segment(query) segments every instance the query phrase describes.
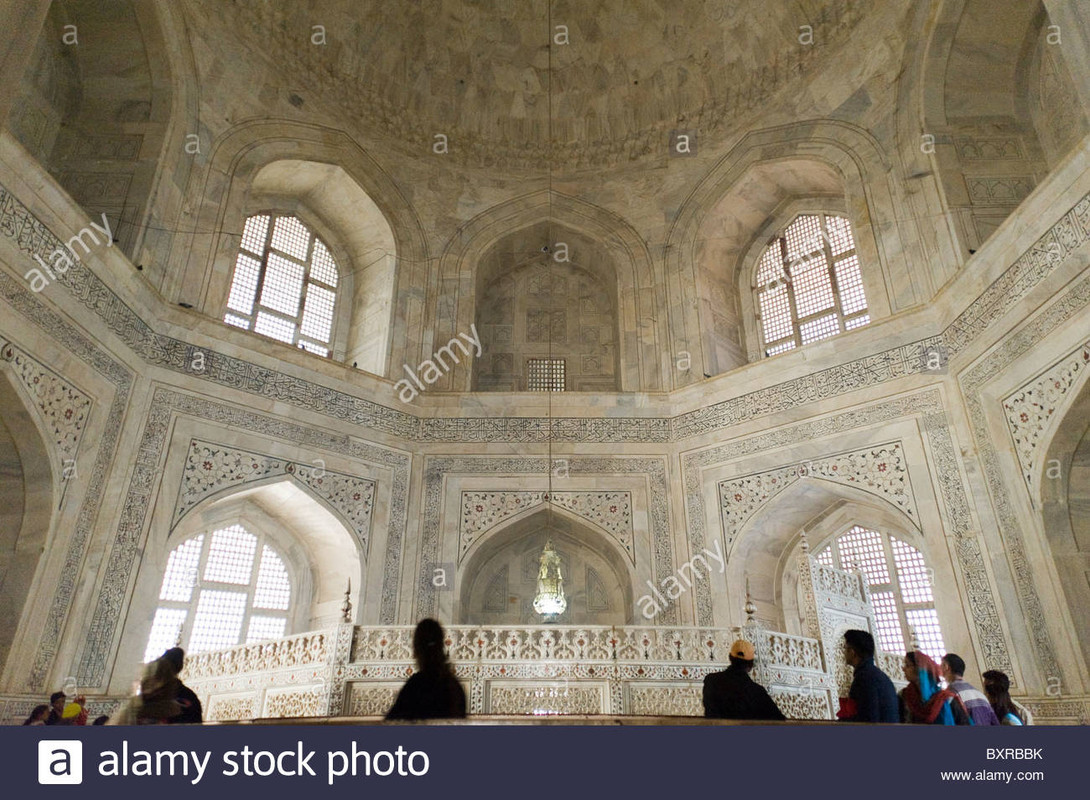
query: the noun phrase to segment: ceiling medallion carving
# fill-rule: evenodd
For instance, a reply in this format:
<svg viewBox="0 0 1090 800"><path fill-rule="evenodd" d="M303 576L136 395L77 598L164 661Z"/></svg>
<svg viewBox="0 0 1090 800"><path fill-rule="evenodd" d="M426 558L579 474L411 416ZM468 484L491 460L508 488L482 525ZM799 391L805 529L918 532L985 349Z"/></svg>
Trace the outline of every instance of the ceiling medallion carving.
<svg viewBox="0 0 1090 800"><path fill-rule="evenodd" d="M783 87L802 81L829 62L869 9L866 0L829 0L805 14L794 4L771 4L758 0L719 3L610 0L585 4L555 3L551 10L552 29L541 4L480 4L438 0L398 7L395 15L385 4L360 4L346 0L323 3L320 15L307 5L245 0L230 4L203 0L186 6L191 26L221 55L244 48L305 90L300 94L415 153L431 154L436 135L447 136L449 157L472 166L537 168L549 162L575 167L608 165L664 155L670 130L694 128L702 135L724 133Z"/></svg>

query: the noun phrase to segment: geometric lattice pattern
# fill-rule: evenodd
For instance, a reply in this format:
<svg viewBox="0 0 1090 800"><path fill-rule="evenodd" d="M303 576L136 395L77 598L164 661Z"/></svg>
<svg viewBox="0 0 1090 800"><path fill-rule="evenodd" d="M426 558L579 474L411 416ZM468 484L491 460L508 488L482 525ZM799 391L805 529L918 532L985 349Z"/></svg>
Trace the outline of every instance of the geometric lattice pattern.
<svg viewBox="0 0 1090 800"><path fill-rule="evenodd" d="M527 363L527 390L532 391L565 391L565 360L549 358L528 358Z"/></svg>
<svg viewBox="0 0 1090 800"><path fill-rule="evenodd" d="M919 550L897 537L855 525L814 556L819 562L844 570L859 570L866 576L877 623L877 638L881 649L891 653L903 653L910 649L919 649L938 661L946 651L934 603L933 574Z"/></svg>
<svg viewBox="0 0 1090 800"><path fill-rule="evenodd" d="M176 547L170 554L160 592L160 605L156 612L144 656L145 663L157 657L166 649L178 643L189 652L195 653L284 636L287 631L287 613L291 603L291 582L283 561L275 549L240 525L236 524L210 533L194 536Z"/></svg>
<svg viewBox="0 0 1090 800"><path fill-rule="evenodd" d="M755 304L759 316L764 355L767 357L865 325L870 321L862 278L850 224L844 217L821 214L804 214L798 216L766 249L757 263L754 282Z"/></svg>
<svg viewBox="0 0 1090 800"><path fill-rule="evenodd" d="M332 334L338 277L337 265L327 247L303 222L293 216L259 214L247 218L236 263L224 319L229 324L256 332L327 357Z"/></svg>

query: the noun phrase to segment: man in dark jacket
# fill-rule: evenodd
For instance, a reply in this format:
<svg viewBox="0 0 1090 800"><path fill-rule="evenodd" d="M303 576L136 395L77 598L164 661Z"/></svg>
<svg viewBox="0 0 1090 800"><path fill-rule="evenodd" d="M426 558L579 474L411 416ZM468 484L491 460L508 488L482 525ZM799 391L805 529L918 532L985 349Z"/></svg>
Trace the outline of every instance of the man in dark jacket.
<svg viewBox="0 0 1090 800"><path fill-rule="evenodd" d="M704 680L703 699L705 717L741 720L785 720L784 716L765 689L750 678L749 673L753 669L755 654L752 644L743 640L737 640L731 646L729 656L730 665L726 670L707 675Z"/></svg>
<svg viewBox="0 0 1090 800"><path fill-rule="evenodd" d="M203 722L202 707L199 699L196 694L179 680L175 699L181 708L181 713L168 719L167 722L174 724L199 724ZM165 651L161 658L173 666L176 674L181 672L184 662L184 649L176 647Z"/></svg>
<svg viewBox="0 0 1090 800"><path fill-rule="evenodd" d="M847 714L841 717L844 721L890 723L900 723L899 702L895 688L890 678L874 664L875 646L873 636L865 631L853 629L844 632L846 660L854 669L854 675L849 694L850 704Z"/></svg>

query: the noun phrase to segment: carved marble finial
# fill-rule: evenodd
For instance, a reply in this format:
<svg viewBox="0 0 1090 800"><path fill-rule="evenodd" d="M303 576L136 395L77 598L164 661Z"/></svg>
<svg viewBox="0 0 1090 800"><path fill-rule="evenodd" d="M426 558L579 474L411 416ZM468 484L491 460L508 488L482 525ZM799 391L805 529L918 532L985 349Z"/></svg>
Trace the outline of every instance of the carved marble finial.
<svg viewBox="0 0 1090 800"><path fill-rule="evenodd" d="M351 581L349 578L344 597L344 601L342 607L342 622L351 624L352 620L351 611L352 613L351 592Z"/></svg>
<svg viewBox="0 0 1090 800"><path fill-rule="evenodd" d="M810 551L810 548L807 535L805 529L801 533L801 550L804 555L808 555Z"/></svg>
<svg viewBox="0 0 1090 800"><path fill-rule="evenodd" d="M752 600L748 575L748 573L745 578L746 590L746 602L744 608L747 618L747 623L756 621L755 620L756 607Z"/></svg>

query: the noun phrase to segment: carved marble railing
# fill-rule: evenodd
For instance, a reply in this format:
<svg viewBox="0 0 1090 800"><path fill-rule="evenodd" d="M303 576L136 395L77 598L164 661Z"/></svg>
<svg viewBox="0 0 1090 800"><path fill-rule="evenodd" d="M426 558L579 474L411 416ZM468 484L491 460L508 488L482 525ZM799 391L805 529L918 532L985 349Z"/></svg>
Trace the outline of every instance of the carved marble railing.
<svg viewBox="0 0 1090 800"><path fill-rule="evenodd" d="M838 706L837 697L846 695L853 675L844 661L842 633L848 628L876 629L866 582L861 575L818 564L804 549L799 565L804 598L805 637L767 630L753 616L755 610L747 599L747 623L740 629L633 626L448 626L446 647L456 675L465 684L471 714L581 714L702 715L702 680L726 664L730 643L742 634L756 649L754 679L766 686L789 718L830 720ZM382 716L414 668L411 645L413 626L360 627L344 624L331 629L195 656L187 665L186 679L202 698L209 719L323 716ZM896 680L901 679L899 655L879 653L879 663Z"/></svg>
<svg viewBox="0 0 1090 800"><path fill-rule="evenodd" d="M702 628L571 626L449 626L446 644L454 670L466 687L471 713L514 714L603 714L702 715L702 683L704 676L725 666L730 643L740 634L735 630ZM343 624L332 629L197 655L187 661L184 679L201 696L209 720L329 715L382 716L414 668L411 652L412 626L357 627ZM820 644L814 639L756 630L746 633L756 638L762 677L790 717L828 719L831 713L830 677L823 670Z"/></svg>

